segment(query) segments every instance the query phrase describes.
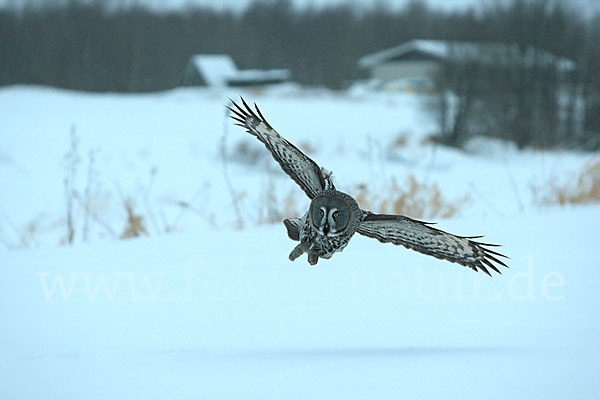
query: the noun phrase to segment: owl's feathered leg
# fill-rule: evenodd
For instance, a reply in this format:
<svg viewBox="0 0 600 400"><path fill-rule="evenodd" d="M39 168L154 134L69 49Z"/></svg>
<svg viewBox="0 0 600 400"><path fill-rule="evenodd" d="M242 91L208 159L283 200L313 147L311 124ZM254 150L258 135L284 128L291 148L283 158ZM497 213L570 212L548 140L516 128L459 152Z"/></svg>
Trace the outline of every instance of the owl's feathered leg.
<svg viewBox="0 0 600 400"><path fill-rule="evenodd" d="M300 239L300 232L302 228L302 219L300 218L292 218L288 219L284 219L283 222L287 230L287 235L288 233L289 238L295 241L299 241Z"/></svg>
<svg viewBox="0 0 600 400"><path fill-rule="evenodd" d="M289 257L290 260L293 261L299 257L304 253L308 253L308 261L310 265L317 265L319 257L318 252L312 249L309 243L303 242L295 247L290 254Z"/></svg>
<svg viewBox="0 0 600 400"><path fill-rule="evenodd" d="M291 261L293 261L309 250L309 247L307 243L300 243L295 247L289 255L290 262Z"/></svg>
<svg viewBox="0 0 600 400"><path fill-rule="evenodd" d="M308 254L308 260L309 264L313 266L317 264L318 262L319 257L317 252L315 251L310 251Z"/></svg>

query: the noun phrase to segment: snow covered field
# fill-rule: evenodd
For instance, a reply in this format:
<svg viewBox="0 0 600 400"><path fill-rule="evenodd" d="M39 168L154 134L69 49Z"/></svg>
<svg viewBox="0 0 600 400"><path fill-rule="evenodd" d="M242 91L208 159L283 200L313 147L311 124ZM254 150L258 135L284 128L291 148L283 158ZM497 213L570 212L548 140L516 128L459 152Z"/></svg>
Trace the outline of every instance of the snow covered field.
<svg viewBox="0 0 600 400"><path fill-rule="evenodd" d="M412 96L334 94L329 92L288 90L242 93L249 101L256 101L273 126L335 174L337 188L354 193L364 185L382 197L393 181L402 188L411 174L418 183L438 186L445 200L461 205L452 218L440 220L438 227L460 235L484 234L489 242L502 244L511 268L491 278L452 264L355 235L346 250L312 268L302 258L291 264L286 258L293 246L280 223L267 225L270 214L300 213L309 203L276 166L264 149L226 119L224 105L239 94L188 89L147 95L84 94L39 87L0 88L0 240L0 399L351 398L597 398L600 391L600 350L598 230L600 206L541 207L532 186L572 180L578 170L597 156L567 152L522 151L491 141L472 142L468 153L431 146L422 140L436 128ZM143 219L148 236L129 240L118 240L127 225L126 200ZM73 246L59 246L67 237L65 179L72 199ZM235 230L241 216L244 229ZM72 151L71 131L77 146Z"/></svg>

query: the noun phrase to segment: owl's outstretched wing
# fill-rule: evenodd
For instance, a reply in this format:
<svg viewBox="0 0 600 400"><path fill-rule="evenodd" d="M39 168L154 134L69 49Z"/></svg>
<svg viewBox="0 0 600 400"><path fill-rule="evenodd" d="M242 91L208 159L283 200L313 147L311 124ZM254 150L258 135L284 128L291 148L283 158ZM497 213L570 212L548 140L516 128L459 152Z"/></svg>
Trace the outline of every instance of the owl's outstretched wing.
<svg viewBox="0 0 600 400"><path fill-rule="evenodd" d="M256 112L241 98L243 107L232 101L233 107L226 106L231 112L231 118L237 122L236 125L246 128L247 132L258 138L267 148L272 154L275 159L280 165L284 172L292 178L311 199L326 189L334 189L330 174L320 167L310 158L299 149L276 132L270 125L262 115L255 103Z"/></svg>
<svg viewBox="0 0 600 400"><path fill-rule="evenodd" d="M507 257L488 248L498 246L490 244L476 242L472 240L481 237L463 237L450 234L432 227L427 223L398 215L392 215L376 214L365 211L357 232L361 234L378 240L383 243L392 243L396 245L400 245L427 255L457 263L470 268L476 271L481 270L491 276L488 267L496 272L501 273L495 264L507 267L498 257Z"/></svg>

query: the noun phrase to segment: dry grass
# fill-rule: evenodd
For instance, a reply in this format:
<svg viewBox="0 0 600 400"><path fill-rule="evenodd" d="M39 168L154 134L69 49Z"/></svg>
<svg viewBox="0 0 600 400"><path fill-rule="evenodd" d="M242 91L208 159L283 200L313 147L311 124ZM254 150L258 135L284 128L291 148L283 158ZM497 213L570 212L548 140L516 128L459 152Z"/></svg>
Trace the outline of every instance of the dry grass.
<svg viewBox="0 0 600 400"><path fill-rule="evenodd" d="M309 155L313 155L317 153L317 149L311 142L306 140L301 140L303 141L298 142L298 148L302 150L305 153Z"/></svg>
<svg viewBox="0 0 600 400"><path fill-rule="evenodd" d="M534 185L532 188L535 197L541 205L589 204L600 202L600 161L595 162L586 164L568 184L558 184L555 179L551 179L543 185Z"/></svg>
<svg viewBox="0 0 600 400"><path fill-rule="evenodd" d="M273 181L269 180L267 188L263 193L260 200L259 211L257 222L259 224L279 224L284 218L296 217L300 216L298 210L296 198L298 194L294 187L283 199L279 200L276 194L277 188Z"/></svg>
<svg viewBox="0 0 600 400"><path fill-rule="evenodd" d="M242 139L235 143L231 152L227 156L229 160L239 163L249 165L256 165L267 157L263 148L255 142L248 139Z"/></svg>
<svg viewBox="0 0 600 400"><path fill-rule="evenodd" d="M406 147L409 143L409 139L410 135L408 132L404 132L395 137L391 142L389 146L392 149L401 149Z"/></svg>
<svg viewBox="0 0 600 400"><path fill-rule="evenodd" d="M358 185L351 193L359 203L361 207L378 213L407 215L414 218L437 219L449 218L457 214L466 203L471 200L469 196L465 196L452 202L443 196L437 184L426 184L418 182L413 176L409 176L404 185L399 185L393 180L384 192L374 191L365 185ZM261 196L257 224L279 224L284 218L301 216L304 210L298 210L297 191L294 187L283 197L277 195L277 187L273 181L269 181Z"/></svg>
<svg viewBox="0 0 600 400"><path fill-rule="evenodd" d="M419 142L419 146L427 146L436 145L439 143L439 139L438 138L435 134L429 134L431 135L424 136Z"/></svg>
<svg viewBox="0 0 600 400"><path fill-rule="evenodd" d="M133 238L148 234L145 224L145 220L143 216L136 213L133 206L132 201L126 200L124 203L125 211L126 209L127 218L125 226L120 236L120 239L126 239Z"/></svg>
<svg viewBox="0 0 600 400"><path fill-rule="evenodd" d="M373 193L364 185L359 185L353 194L362 208L371 210L375 212L387 214L397 214L406 215L415 218L449 218L455 215L460 211L461 207L469 201L470 197L466 196L455 201L450 201L443 196L437 184L426 184L418 182L412 175L406 179L406 184L401 187L393 180L391 184L385 193Z"/></svg>

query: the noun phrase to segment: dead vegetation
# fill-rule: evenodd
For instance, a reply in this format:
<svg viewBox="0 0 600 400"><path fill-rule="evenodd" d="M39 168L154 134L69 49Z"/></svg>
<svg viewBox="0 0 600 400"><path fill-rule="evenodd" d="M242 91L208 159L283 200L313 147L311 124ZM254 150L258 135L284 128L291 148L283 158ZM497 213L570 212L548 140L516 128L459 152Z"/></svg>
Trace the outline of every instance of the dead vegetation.
<svg viewBox="0 0 600 400"><path fill-rule="evenodd" d="M145 220L143 216L135 211L133 203L131 199L127 199L124 203L124 205L127 217L125 226L120 236L120 239L126 239L138 237L143 235L147 236L148 232L145 225Z"/></svg>
<svg viewBox="0 0 600 400"><path fill-rule="evenodd" d="M316 154L317 153L317 149L310 141L306 140L301 140L303 141L298 142L298 148L302 150L305 153L312 156Z"/></svg>
<svg viewBox="0 0 600 400"><path fill-rule="evenodd" d="M399 134L391 141L390 146L390 148L395 150L400 149L406 148L409 143L410 132L403 132Z"/></svg>
<svg viewBox="0 0 600 400"><path fill-rule="evenodd" d="M257 220L258 224L279 224L283 219L293 217L301 216L300 211L298 210L296 198L298 191L294 188L287 193L280 201L276 194L277 188L273 180L269 180L268 185L261 195L259 206L259 211Z"/></svg>
<svg viewBox="0 0 600 400"><path fill-rule="evenodd" d="M470 196L465 196L455 201L450 201L443 196L437 184L427 184L417 181L415 177L411 175L406 180L405 185L399 186L394 179L384 192L373 192L365 185L358 185L353 194L363 209L368 209L374 212L388 214L400 214L415 218L450 218L457 214L465 204L470 201Z"/></svg>
<svg viewBox="0 0 600 400"><path fill-rule="evenodd" d="M350 192L356 199L361 207L378 213L407 215L414 218L437 219L452 218L470 201L470 196L465 196L454 201L449 200L443 196L437 184L426 184L418 181L412 174L406 180L404 184L400 185L394 180L382 191L377 191L364 184L358 185ZM293 186L285 196L277 196L278 189L274 182L270 179L260 197L258 210L257 223L262 225L267 224L279 224L284 218L299 217L306 211L299 208L298 196L303 197L302 193Z"/></svg>
<svg viewBox="0 0 600 400"><path fill-rule="evenodd" d="M539 204L546 206L555 205L582 204L600 203L600 160L586 164L568 183L558 183L557 179L550 179L542 185L533 185L532 189L534 193L534 197Z"/></svg>
<svg viewBox="0 0 600 400"><path fill-rule="evenodd" d="M90 149L86 166L82 161L79 149L79 138L73 126L70 135L70 147L64 158L65 175L63 181L65 204L65 216L59 220L60 229L66 229L59 242L62 245L71 245L79 241L87 242L91 236L103 237L108 236L117 239L125 239L169 233L177 230L189 214L195 214L211 222L213 217L195 204L201 202L207 188L203 187L190 199L186 201L162 202L175 207L180 211L173 218L167 218L162 207L157 210L154 209L155 202L150 199L159 170L155 167L151 168L146 182L140 186L131 194L123 191L118 181L114 182L115 189L111 190L102 187L95 165L95 151ZM18 231L22 247L28 247L40 230L38 226L30 224L24 229ZM123 208L125 218L115 218L109 214L110 209L115 207L112 200L115 190L120 200L117 206ZM83 163L87 168L87 173L84 177L80 172ZM0 235L0 242L9 242ZM122 224L122 229L115 228L118 224ZM26 235L33 239L26 241ZM142 205L136 208L136 203Z"/></svg>
<svg viewBox="0 0 600 400"><path fill-rule="evenodd" d="M226 154L228 160L245 165L257 165L267 159L268 154L265 152L263 147L249 139L244 139L236 142L230 152Z"/></svg>
<svg viewBox="0 0 600 400"><path fill-rule="evenodd" d="M74 200L76 196L76 191L75 187L78 168L80 162L80 158L78 149L79 139L77 135L75 126L73 125L70 131L70 146L69 150L65 155L63 160L65 168L65 176L63 182L64 196L65 194L66 228L67 230L64 237L61 239L61 243L68 244L72 244L75 238L74 205Z"/></svg>
<svg viewBox="0 0 600 400"><path fill-rule="evenodd" d="M191 214L204 219L213 227L233 227L240 230L246 226L278 224L285 218L302 216L309 201L295 185L281 187L277 179L270 177L255 197L249 199L245 190L235 188L227 173L227 160L231 157L242 163L257 164L268 154L262 146L254 146L252 142L240 141L234 147L232 154L226 154L224 143L222 150L224 175L231 198L232 212L218 220L210 210L203 207L208 201L208 183L188 200L168 200L168 204L180 211L168 219L162 208L154 209L156 202L150 197L158 172L155 166L151 169L148 180L136 193L124 193L115 181L120 199L117 207L124 211L116 218L109 216L109 209L114 208L112 191L102 188L95 165L95 151L90 151L87 159L80 156L79 139L73 126L70 136L70 146L64 157L64 176L63 185L65 205L65 213L56 224L62 231L60 244L68 245L94 237L111 237L115 239L125 239L171 233L180 229ZM468 195L455 199L445 197L436 183L423 183L411 174L401 183L393 179L382 189L380 185L360 184L347 191L356 198L362 208L381 213L406 215L414 218L428 220L450 218L461 212L472 199ZM554 177L539 185L531 185L538 205L558 205L600 203L600 160L587 164L567 181ZM47 223L41 224L40 217L23 227L16 227L4 213L0 213L0 243L7 248L35 247L39 236L51 226ZM388 147L399 148L406 146L408 137L400 134ZM301 146L308 154L316 151L310 142L302 142ZM378 142L372 142L372 146L379 146Z"/></svg>

